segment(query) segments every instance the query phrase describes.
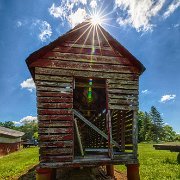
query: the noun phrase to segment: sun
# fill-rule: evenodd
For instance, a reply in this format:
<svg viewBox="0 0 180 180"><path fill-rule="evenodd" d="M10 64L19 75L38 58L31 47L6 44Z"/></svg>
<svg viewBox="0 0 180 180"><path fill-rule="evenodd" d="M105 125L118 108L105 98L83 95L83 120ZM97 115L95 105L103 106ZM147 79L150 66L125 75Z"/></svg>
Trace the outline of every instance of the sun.
<svg viewBox="0 0 180 180"><path fill-rule="evenodd" d="M90 18L90 21L93 26L101 25L103 22L103 20L99 14L92 14Z"/></svg>

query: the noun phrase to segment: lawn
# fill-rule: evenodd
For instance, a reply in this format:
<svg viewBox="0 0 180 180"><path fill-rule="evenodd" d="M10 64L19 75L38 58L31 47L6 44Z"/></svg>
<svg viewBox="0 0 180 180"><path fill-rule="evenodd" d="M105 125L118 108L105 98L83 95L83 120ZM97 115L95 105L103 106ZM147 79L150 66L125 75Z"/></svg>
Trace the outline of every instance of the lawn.
<svg viewBox="0 0 180 180"><path fill-rule="evenodd" d="M162 151L158 150L154 150L153 145L154 144L139 144L139 150L140 170L140 176L142 180L176 180L180 179L180 165L176 162L177 155L179 153L167 151L163 150ZM123 171L125 171L125 167L121 166L116 166L116 169Z"/></svg>
<svg viewBox="0 0 180 180"><path fill-rule="evenodd" d="M21 175L25 173L31 168L38 163L38 148L36 147L33 147L29 148L23 149L17 152L12 153L6 156L0 158L0 179L16 179Z"/></svg>
<svg viewBox="0 0 180 180"><path fill-rule="evenodd" d="M180 165L178 165L176 160L177 156L178 153L173 152L165 151L154 150L153 145L151 144L139 144L139 152L140 168L140 172L141 180L176 180L180 179ZM25 173L31 168L38 163L38 149L37 147L34 147L30 148L22 149L21 151L13 153L7 156L0 158L0 179L15 179ZM118 170L125 171L125 166L116 166L117 171Z"/></svg>

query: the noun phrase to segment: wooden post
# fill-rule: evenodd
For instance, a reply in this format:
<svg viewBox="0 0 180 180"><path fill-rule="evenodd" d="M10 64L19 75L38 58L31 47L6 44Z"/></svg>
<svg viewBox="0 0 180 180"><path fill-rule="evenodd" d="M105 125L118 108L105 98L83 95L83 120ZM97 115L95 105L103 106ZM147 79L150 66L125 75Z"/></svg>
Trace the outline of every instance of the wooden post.
<svg viewBox="0 0 180 180"><path fill-rule="evenodd" d="M127 167L127 179L130 180L140 180L139 169L139 164L130 164L126 165Z"/></svg>
<svg viewBox="0 0 180 180"><path fill-rule="evenodd" d="M114 178L114 165L110 164L111 165L106 165L106 168L107 176L111 176L109 177Z"/></svg>
<svg viewBox="0 0 180 180"><path fill-rule="evenodd" d="M56 178L56 169L47 168L43 168L37 167L36 170L36 180L55 180Z"/></svg>

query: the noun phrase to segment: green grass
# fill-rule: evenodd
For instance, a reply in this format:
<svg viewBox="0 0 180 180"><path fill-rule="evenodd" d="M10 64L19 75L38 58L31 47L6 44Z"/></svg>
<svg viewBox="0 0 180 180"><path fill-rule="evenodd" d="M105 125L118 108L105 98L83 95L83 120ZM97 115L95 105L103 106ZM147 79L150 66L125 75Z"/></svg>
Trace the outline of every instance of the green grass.
<svg viewBox="0 0 180 180"><path fill-rule="evenodd" d="M176 160L177 156L178 153L167 151L162 151L156 150L153 148L153 144L139 144L139 152L140 168L140 172L141 180L176 180L180 179L180 164L179 166ZM20 176L25 173L31 168L38 163L38 148L36 147L32 147L30 148L22 149L22 150L0 158L0 179L16 179ZM126 171L126 170L125 166L120 165L122 166L116 166L116 170L117 169L121 171Z"/></svg>
<svg viewBox="0 0 180 180"><path fill-rule="evenodd" d="M38 148L36 147L31 147L29 148L23 149L17 152L12 153L6 156L0 158L0 179L16 179L21 175L25 173L31 168L38 163Z"/></svg>
<svg viewBox="0 0 180 180"><path fill-rule="evenodd" d="M140 176L142 180L176 180L180 179L180 166L177 162L176 158L178 153L174 152L167 151L163 150L156 150L153 148L153 144L139 144L139 151L140 171ZM126 170L125 166L116 166L116 168L117 170L126 171Z"/></svg>

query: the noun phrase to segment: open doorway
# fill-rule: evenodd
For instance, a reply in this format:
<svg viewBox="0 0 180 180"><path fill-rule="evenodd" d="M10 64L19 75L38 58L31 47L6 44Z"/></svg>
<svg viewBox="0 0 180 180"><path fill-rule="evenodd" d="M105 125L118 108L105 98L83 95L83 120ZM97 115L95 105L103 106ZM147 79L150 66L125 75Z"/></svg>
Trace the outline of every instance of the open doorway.
<svg viewBox="0 0 180 180"><path fill-rule="evenodd" d="M107 150L108 146L108 140L101 135L103 134L107 134L106 111L106 79L82 78L77 77L74 81L73 102L73 108L79 115L74 117L75 122L74 149L74 154L75 158L85 157L99 154L100 155L109 155Z"/></svg>

